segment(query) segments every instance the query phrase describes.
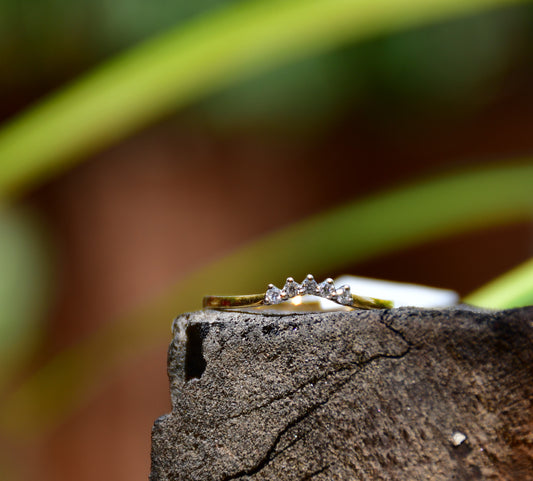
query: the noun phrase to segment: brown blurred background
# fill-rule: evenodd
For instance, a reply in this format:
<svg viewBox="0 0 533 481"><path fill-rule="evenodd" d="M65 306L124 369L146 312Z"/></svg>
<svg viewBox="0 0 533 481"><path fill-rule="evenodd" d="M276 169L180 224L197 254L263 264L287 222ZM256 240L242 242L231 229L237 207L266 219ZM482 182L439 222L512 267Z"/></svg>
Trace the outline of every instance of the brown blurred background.
<svg viewBox="0 0 533 481"><path fill-rule="evenodd" d="M203 265L272 230L334 206L416 180L459 168L478 166L504 159L524 158L533 152L533 64L531 55L533 11L527 4L383 36L293 63L231 87L167 118L65 172L30 188L16 202L37 215L50 248L53 270L48 307L43 322L43 337L24 372L31 373L65 349L165 290L167 286ZM6 0L1 4L0 91L0 119L8 120L37 100L111 56L160 31L190 19L220 2L178 2L123 0L119 2L61 1L21 2ZM149 472L150 429L154 419L170 409L165 367L166 342L134 358L100 383L75 414L30 440L5 439L6 473L13 479L66 480L146 480ZM532 223L518 223L441 240L331 272L318 272L317 276L348 273L451 288L465 295L532 255Z"/></svg>

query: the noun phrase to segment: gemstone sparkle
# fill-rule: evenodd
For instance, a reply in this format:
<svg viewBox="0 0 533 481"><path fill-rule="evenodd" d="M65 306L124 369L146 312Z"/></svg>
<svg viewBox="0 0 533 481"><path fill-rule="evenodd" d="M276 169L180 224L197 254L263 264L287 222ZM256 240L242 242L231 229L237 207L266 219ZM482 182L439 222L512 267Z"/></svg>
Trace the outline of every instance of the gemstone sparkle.
<svg viewBox="0 0 533 481"><path fill-rule="evenodd" d="M296 282L294 280L292 277L287 278L287 279L282 292L284 293L287 298L291 298L296 296L299 295L299 291L301 286Z"/></svg>
<svg viewBox="0 0 533 481"><path fill-rule="evenodd" d="M328 278L318 286L318 292L320 296L328 299L332 299L336 296L336 291L334 283L332 279Z"/></svg>
<svg viewBox="0 0 533 481"><path fill-rule="evenodd" d="M352 305L353 301L349 285L345 285L336 291L337 301L339 303L345 305Z"/></svg>
<svg viewBox="0 0 533 481"><path fill-rule="evenodd" d="M275 286L271 284L265 294L265 304L278 304L282 302L283 301L281 293L281 290Z"/></svg>
<svg viewBox="0 0 533 481"><path fill-rule="evenodd" d="M301 283L300 292L298 292L302 295L316 295L318 294L317 290L318 286L317 282L311 274L309 274L304 281Z"/></svg>

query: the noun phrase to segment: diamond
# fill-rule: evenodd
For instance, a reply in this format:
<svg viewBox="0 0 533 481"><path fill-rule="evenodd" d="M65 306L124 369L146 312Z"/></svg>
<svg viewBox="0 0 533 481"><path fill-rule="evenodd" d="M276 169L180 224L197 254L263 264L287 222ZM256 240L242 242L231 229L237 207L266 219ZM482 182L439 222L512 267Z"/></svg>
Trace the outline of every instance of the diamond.
<svg viewBox="0 0 533 481"><path fill-rule="evenodd" d="M290 278L287 278L286 282L282 291L286 298L291 298L296 296L299 295L300 287L301 287L297 282L296 283L292 277L288 277Z"/></svg>
<svg viewBox="0 0 533 481"><path fill-rule="evenodd" d="M278 304L282 302L283 301L281 293L281 290L272 284L270 284L267 291L266 291L264 300L265 304L271 305L272 304Z"/></svg>
<svg viewBox="0 0 533 481"><path fill-rule="evenodd" d="M336 296L336 292L333 280L330 278L328 278L318 286L318 292L320 296L325 298L332 299Z"/></svg>
<svg viewBox="0 0 533 481"><path fill-rule="evenodd" d="M353 301L352 295L351 294L350 287L347 285L343 285L341 288L336 291L337 301L339 303L345 305L352 305Z"/></svg>
<svg viewBox="0 0 533 481"><path fill-rule="evenodd" d="M317 291L318 285L314 278L310 273L304 280L301 285L299 293L302 295L317 295Z"/></svg>

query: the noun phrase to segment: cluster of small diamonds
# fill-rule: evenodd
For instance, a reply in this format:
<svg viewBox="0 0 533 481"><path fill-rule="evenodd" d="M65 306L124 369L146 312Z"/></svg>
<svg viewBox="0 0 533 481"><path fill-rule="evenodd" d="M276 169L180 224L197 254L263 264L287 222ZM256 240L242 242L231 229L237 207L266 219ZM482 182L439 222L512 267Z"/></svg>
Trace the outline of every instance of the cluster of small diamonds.
<svg viewBox="0 0 533 481"><path fill-rule="evenodd" d="M264 303L269 305L278 304L288 299L301 295L313 295L332 300L340 304L349 306L353 305L353 298L348 285L344 285L337 289L336 288L333 281L330 277L318 285L313 276L309 274L300 285L291 277L287 278L286 282L282 290L270 283L265 294L265 298Z"/></svg>

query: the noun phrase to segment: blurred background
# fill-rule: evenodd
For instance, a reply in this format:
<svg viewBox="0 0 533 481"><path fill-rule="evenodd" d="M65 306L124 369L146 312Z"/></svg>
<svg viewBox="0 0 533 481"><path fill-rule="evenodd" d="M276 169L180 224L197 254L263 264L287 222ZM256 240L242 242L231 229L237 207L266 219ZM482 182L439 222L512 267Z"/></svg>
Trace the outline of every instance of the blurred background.
<svg viewBox="0 0 533 481"><path fill-rule="evenodd" d="M185 310L200 308L203 293L253 292L269 282L281 283L286 275L334 276L345 273L455 289L464 297L533 255L533 162L533 8L529 2L437 1L433 10L416 1L354 1L348 9L355 18L335 28L335 8L347 19L337 1L330 3L331 18L318 13L321 1L263 1L255 11L253 2L161 0L42 0L36 1L0 0L0 217L0 478L8 480L146 480L149 472L150 429L154 419L171 409L165 367L172 317ZM271 252L280 246L291 253L306 243L307 227L326 238L292 262ZM213 50L207 61L193 48L203 42ZM37 111L34 106L51 96L64 99ZM69 97L71 82L94 82ZM406 12L396 23L389 18L397 4ZM357 209L370 205L377 210L371 218ZM99 80L93 69L115 72ZM221 46L232 40L235 48L231 55ZM121 87L140 78L138 90ZM331 211L343 222L325 223ZM296 14L277 18L293 4ZM256 36L266 38L254 54ZM183 32L190 32L189 43L180 41ZM188 90L177 95L183 78ZM215 264L229 254L228 264Z"/></svg>

